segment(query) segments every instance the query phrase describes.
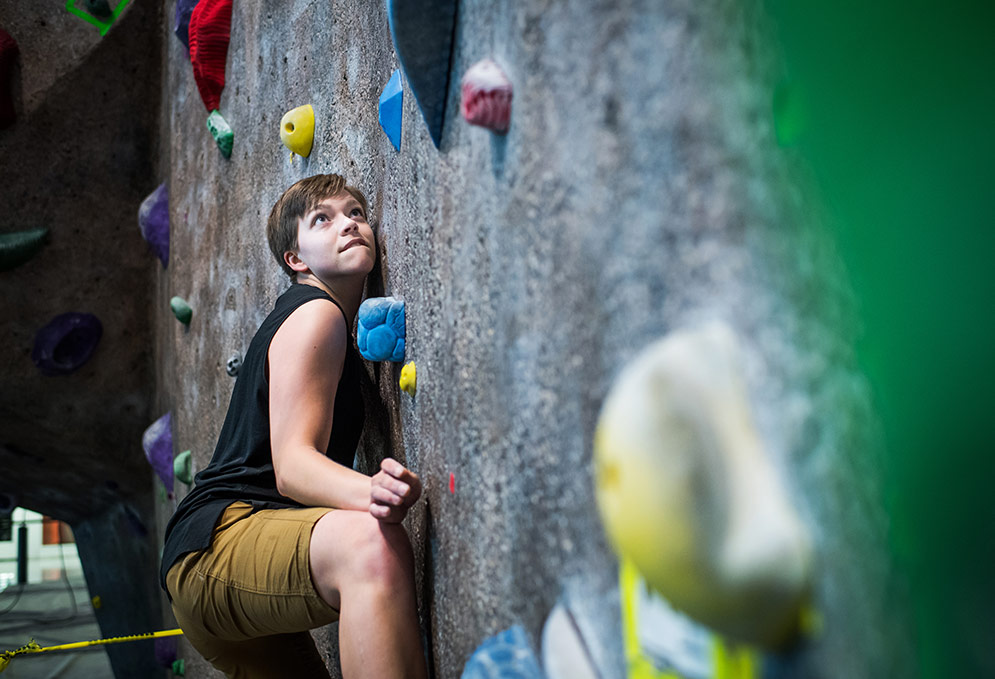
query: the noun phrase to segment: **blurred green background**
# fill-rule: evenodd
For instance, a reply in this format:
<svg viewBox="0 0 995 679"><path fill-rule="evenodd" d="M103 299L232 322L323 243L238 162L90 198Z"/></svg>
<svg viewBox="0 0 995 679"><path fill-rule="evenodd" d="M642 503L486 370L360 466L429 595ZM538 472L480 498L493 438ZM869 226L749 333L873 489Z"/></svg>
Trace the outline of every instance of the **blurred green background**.
<svg viewBox="0 0 995 679"><path fill-rule="evenodd" d="M918 661L923 678L995 676L995 501L993 489L993 379L995 375L995 289L992 263L995 247L995 2L886 2L764 0L775 29L787 78L773 101L778 137L810 165L828 212L827 218L855 291L862 331L856 348L861 366L869 379L887 440L881 494L890 518L890 547L911 588Z"/></svg>

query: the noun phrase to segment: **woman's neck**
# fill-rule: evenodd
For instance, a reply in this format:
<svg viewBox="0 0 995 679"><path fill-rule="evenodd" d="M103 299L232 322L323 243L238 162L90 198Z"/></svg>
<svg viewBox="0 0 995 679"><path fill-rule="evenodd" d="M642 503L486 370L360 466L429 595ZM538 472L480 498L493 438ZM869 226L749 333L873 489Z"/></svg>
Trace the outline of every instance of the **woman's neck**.
<svg viewBox="0 0 995 679"><path fill-rule="evenodd" d="M346 321L350 332L358 310L362 297L364 280L355 281L347 280L337 281L331 286L311 273L299 273L296 278L296 283L308 285L321 289L340 305L346 316Z"/></svg>

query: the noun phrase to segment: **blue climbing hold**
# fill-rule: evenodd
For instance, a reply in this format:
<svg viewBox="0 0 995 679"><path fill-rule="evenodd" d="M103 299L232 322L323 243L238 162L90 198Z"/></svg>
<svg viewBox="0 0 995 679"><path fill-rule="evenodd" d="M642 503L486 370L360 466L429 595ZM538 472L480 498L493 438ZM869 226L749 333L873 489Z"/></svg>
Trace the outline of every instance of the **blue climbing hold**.
<svg viewBox="0 0 995 679"><path fill-rule="evenodd" d="M387 13L390 30L396 53L405 77L425 120L435 148L440 146L449 88L453 39L458 0L387 0Z"/></svg>
<svg viewBox="0 0 995 679"><path fill-rule="evenodd" d="M168 493L171 498L174 485L174 477L172 443L171 412L167 413L151 424L145 431L142 438L142 445L146 458L165 486Z"/></svg>
<svg viewBox="0 0 995 679"><path fill-rule="evenodd" d="M143 237L150 245L154 253L161 261L164 268L168 265L169 251L169 223L168 186L164 183L143 200L138 212L138 222Z"/></svg>
<svg viewBox="0 0 995 679"><path fill-rule="evenodd" d="M539 664L522 625L515 625L510 628L487 639L479 645L465 665L461 679L544 679Z"/></svg>
<svg viewBox="0 0 995 679"><path fill-rule="evenodd" d="M379 101L379 122L381 127L390 140L396 151L400 151L403 103L403 92L400 71L395 70L382 92Z"/></svg>
<svg viewBox="0 0 995 679"><path fill-rule="evenodd" d="M372 361L384 361L403 362L405 347L405 310L404 303L392 297L366 299L359 308L358 347L363 357Z"/></svg>

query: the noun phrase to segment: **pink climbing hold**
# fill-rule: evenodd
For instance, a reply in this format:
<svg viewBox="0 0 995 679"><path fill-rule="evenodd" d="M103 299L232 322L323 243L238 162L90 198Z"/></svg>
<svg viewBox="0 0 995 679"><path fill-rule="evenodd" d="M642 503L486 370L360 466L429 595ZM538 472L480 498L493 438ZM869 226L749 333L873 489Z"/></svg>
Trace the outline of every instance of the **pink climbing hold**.
<svg viewBox="0 0 995 679"><path fill-rule="evenodd" d="M449 490L451 494L455 494L455 478L454 473L450 472L449 483Z"/></svg>
<svg viewBox="0 0 995 679"><path fill-rule="evenodd" d="M225 85L225 71L230 35L232 0L200 0L191 15L189 26L189 39L190 57L197 86L208 112L216 111L219 107L221 93Z"/></svg>
<svg viewBox="0 0 995 679"><path fill-rule="evenodd" d="M0 27L0 129L7 128L15 122L16 116L11 89L11 83L13 66L19 51L18 44L10 34Z"/></svg>
<svg viewBox="0 0 995 679"><path fill-rule="evenodd" d="M461 113L469 123L487 128L498 133L505 133L509 128L513 91L511 82L497 64L489 59L484 59L471 67L464 75L462 81Z"/></svg>

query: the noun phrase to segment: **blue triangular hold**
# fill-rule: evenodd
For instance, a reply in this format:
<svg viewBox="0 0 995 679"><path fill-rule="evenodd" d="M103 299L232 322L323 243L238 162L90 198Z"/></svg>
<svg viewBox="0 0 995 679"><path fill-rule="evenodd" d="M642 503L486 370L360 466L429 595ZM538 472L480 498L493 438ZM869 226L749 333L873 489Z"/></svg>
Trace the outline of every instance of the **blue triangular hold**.
<svg viewBox="0 0 995 679"><path fill-rule="evenodd" d="M395 70L383 90L379 100L379 122L381 127L390 140L396 151L400 151L403 103L403 91L401 83L400 70Z"/></svg>
<svg viewBox="0 0 995 679"><path fill-rule="evenodd" d="M458 0L386 0L387 15L394 46L405 77L425 120L434 145L438 148L441 141L450 77L451 58Z"/></svg>

